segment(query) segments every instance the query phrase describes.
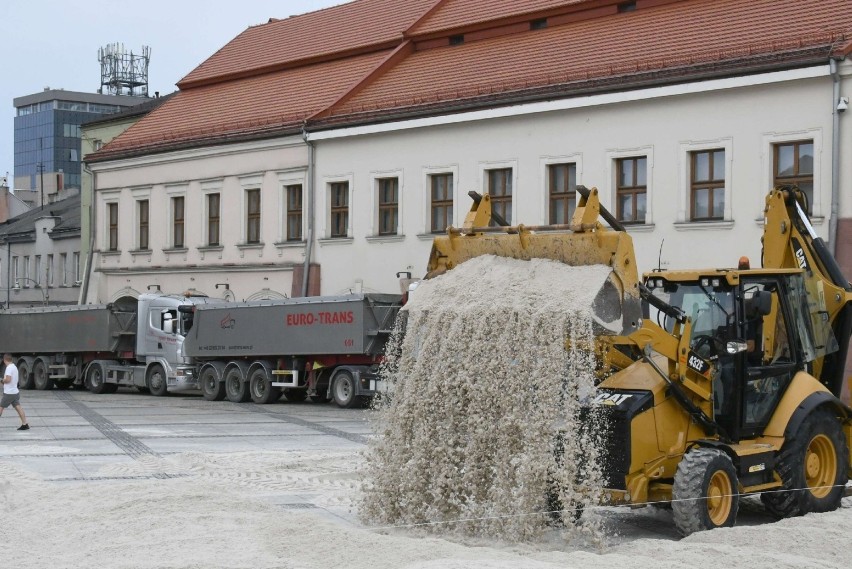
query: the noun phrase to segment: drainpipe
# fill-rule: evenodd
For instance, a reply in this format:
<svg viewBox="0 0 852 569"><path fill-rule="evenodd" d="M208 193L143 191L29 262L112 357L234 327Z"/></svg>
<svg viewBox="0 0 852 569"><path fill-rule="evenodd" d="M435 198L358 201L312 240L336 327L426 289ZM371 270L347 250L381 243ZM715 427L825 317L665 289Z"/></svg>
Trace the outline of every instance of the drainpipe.
<svg viewBox="0 0 852 569"><path fill-rule="evenodd" d="M91 192L89 207L89 247L87 252L80 298L78 300L79 305L85 304L87 300L93 254L95 243L96 228L95 217L96 210L95 205L96 174L89 169L87 165L83 165L83 169L89 174L92 181Z"/></svg>
<svg viewBox="0 0 852 569"><path fill-rule="evenodd" d="M308 213L306 239L305 258L303 271L302 290L302 297L308 296L309 274L313 242L314 220L314 202L315 186L314 182L315 174L315 146L309 139L305 124L303 124L302 131L302 136L304 141L308 147L308 170L307 174L308 194Z"/></svg>
<svg viewBox="0 0 852 569"><path fill-rule="evenodd" d="M840 112L837 108L840 98L840 81L837 59L830 59L830 73L833 81L832 104L833 119L832 124L832 152L831 156L832 166L831 199L829 226L829 249L833 257L836 255L836 247L838 227L839 197L840 151Z"/></svg>

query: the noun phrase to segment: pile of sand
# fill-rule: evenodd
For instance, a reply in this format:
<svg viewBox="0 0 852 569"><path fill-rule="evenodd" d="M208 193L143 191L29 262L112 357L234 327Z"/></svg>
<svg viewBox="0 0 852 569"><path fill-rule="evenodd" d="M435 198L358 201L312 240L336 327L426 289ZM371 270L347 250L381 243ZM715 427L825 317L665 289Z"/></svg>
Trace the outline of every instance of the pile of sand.
<svg viewBox="0 0 852 569"><path fill-rule="evenodd" d="M365 520L378 525L427 524L438 531L523 540L539 535L552 519L544 513L555 508L580 508L596 501L601 485L596 437L583 429L589 421L580 421L581 401L594 391L592 303L611 270L604 266L573 267L543 258L526 261L484 255L473 259L437 278L421 283L405 308L404 326L399 327L388 345L385 373L390 395L377 400L373 419L376 435L369 447L364 500L361 511ZM564 455L553 452L557 446L564 448Z"/></svg>

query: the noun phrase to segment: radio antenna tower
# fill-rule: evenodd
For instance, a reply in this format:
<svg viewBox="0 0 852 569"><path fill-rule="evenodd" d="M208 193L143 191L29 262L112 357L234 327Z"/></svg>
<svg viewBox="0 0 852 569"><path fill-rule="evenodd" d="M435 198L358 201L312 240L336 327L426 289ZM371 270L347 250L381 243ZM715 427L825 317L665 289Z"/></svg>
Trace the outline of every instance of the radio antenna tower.
<svg viewBox="0 0 852 569"><path fill-rule="evenodd" d="M148 70L150 58L150 50L149 46L143 46L141 55L126 50L123 44L115 43L98 49L98 58L101 68L101 86L98 92L103 94L141 96L148 96Z"/></svg>

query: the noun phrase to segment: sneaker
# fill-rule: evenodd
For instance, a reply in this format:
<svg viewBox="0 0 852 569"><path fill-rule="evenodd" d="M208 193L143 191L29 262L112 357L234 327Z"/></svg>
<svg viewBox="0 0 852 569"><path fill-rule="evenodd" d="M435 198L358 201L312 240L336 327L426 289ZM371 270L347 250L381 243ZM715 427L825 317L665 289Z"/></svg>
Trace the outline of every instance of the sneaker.
<svg viewBox="0 0 852 569"><path fill-rule="evenodd" d="M27 424L23 424L16 430L29 430L30 428L31 427Z"/></svg>

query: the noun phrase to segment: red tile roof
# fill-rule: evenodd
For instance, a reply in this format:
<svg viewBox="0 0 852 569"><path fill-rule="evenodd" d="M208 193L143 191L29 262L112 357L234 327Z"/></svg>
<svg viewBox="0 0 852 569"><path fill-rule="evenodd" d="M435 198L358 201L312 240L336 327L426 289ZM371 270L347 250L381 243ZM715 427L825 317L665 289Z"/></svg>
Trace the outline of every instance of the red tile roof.
<svg viewBox="0 0 852 569"><path fill-rule="evenodd" d="M627 89L641 81L653 84L813 64L852 50L852 13L846 0L637 0L635 12L615 13L616 0L358 0L352 3L248 29L183 79L180 93L93 155L93 161L195 145L210 144L295 131L306 120L313 127L387 119L393 116L446 112L445 108L504 105L532 93L539 98L569 97L593 88ZM463 45L449 46L444 43L454 29L477 29ZM549 28L531 31L525 21L547 13Z"/></svg>
<svg viewBox="0 0 852 569"><path fill-rule="evenodd" d="M177 85L182 89L201 82L207 82L233 74L246 74L276 67L280 68L299 61L308 60L352 50L365 50L377 45L398 43L402 38L402 33L438 0L358 0L353 2L248 28L182 79Z"/></svg>
<svg viewBox="0 0 852 569"><path fill-rule="evenodd" d="M448 29L494 21L514 16L542 11L544 10L578 4L589 3L590 0L516 0L512 1L498 0L446 0L439 9L416 24L409 31L413 34L428 34Z"/></svg>
<svg viewBox="0 0 852 569"><path fill-rule="evenodd" d="M313 113L335 101L358 79L383 60L389 52L370 54L257 76L221 84L215 84L178 92L174 97L109 143L97 155L103 159L134 149L142 148L153 150L172 147L190 141L197 143L218 140L223 137L265 132L297 127Z"/></svg>
<svg viewBox="0 0 852 569"><path fill-rule="evenodd" d="M332 112L338 114L411 106L596 78L623 76L647 71L680 68L686 72L693 66L821 46L827 63L830 46L836 43L848 43L852 37L852 11L848 10L848 0L823 0L816 2L765 0L691 0L682 2L520 34L507 35L461 45L415 52Z"/></svg>

